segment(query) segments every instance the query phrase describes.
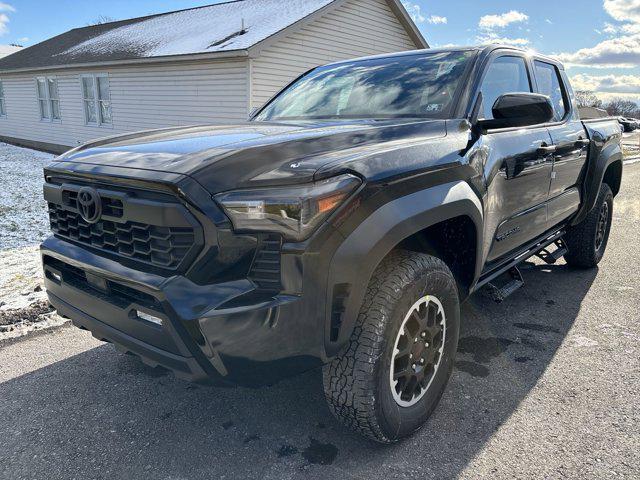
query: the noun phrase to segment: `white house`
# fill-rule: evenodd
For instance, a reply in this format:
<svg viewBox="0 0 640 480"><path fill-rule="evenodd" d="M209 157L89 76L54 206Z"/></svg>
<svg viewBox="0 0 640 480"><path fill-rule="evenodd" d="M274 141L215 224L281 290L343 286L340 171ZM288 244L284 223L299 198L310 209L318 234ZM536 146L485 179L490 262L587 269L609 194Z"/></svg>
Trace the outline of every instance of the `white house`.
<svg viewBox="0 0 640 480"><path fill-rule="evenodd" d="M58 152L92 139L134 131L171 126L245 121L251 110L263 104L282 87L302 73L315 66L347 58L429 47L399 0L240 0L213 5L75 29L0 59L0 140Z"/></svg>

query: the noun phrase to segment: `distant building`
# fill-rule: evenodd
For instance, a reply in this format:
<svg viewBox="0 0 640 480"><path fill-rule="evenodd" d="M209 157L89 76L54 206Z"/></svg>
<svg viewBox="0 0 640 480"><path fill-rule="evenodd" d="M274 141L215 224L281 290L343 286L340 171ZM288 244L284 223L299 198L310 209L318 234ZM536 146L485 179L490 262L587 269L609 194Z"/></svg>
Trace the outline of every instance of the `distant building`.
<svg viewBox="0 0 640 480"><path fill-rule="evenodd" d="M59 152L92 139L140 130L172 126L245 121L253 108L262 105L283 86L312 67L347 58L429 47L399 0L240 0L230 2L75 29L0 59L0 140Z"/></svg>

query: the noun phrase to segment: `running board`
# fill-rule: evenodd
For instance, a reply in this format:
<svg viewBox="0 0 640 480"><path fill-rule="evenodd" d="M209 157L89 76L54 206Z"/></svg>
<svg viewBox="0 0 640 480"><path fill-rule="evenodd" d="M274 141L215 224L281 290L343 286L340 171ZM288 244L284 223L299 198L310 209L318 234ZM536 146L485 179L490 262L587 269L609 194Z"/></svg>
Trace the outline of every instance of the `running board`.
<svg viewBox="0 0 640 480"><path fill-rule="evenodd" d="M539 258L549 265L554 264L569 251L563 239L564 238L560 238L553 243L556 247L555 251L550 252L547 247L543 248L534 255Z"/></svg>
<svg viewBox="0 0 640 480"><path fill-rule="evenodd" d="M561 239L565 233L564 229L560 229L551 234L548 234L534 241L527 245L516 255L487 271L482 274L473 291L476 291L496 278L527 259L535 255L543 249Z"/></svg>
<svg viewBox="0 0 640 480"><path fill-rule="evenodd" d="M517 266L514 266L502 275L496 278L495 280L503 279L503 283L499 286L492 282L486 283L486 288L490 296L496 303L500 303L519 289L524 286L524 281L521 273ZM503 277L508 277L504 279Z"/></svg>

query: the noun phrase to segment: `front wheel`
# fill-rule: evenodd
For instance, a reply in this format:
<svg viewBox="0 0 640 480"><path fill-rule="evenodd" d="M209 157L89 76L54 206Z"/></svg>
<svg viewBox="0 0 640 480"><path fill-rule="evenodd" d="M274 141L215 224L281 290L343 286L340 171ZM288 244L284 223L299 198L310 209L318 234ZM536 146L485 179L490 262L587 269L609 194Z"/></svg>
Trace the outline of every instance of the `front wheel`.
<svg viewBox="0 0 640 480"><path fill-rule="evenodd" d="M569 252L563 256L569 266L581 268L593 268L600 262L606 249L610 232L613 210L613 195L609 185L602 183L595 206L583 221L571 228L564 237Z"/></svg>
<svg viewBox="0 0 640 480"><path fill-rule="evenodd" d="M395 251L384 260L373 274L347 350L323 368L325 393L331 412L345 425L378 442L391 443L411 434L422 426L435 408L446 386L452 370L458 341L460 318L458 292L454 277L444 262L429 255L405 251Z"/></svg>

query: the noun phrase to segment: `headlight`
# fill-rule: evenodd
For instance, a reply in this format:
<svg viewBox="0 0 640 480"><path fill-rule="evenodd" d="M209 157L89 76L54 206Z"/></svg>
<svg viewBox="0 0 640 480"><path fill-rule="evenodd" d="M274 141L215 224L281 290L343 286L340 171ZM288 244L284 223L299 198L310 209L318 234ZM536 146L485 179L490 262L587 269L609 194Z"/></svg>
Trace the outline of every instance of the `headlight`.
<svg viewBox="0 0 640 480"><path fill-rule="evenodd" d="M297 186L266 188L234 191L217 195L215 198L229 217L236 231L269 232L281 233L287 240L302 241L309 237L313 232L361 183L358 177L346 174L316 183Z"/></svg>

